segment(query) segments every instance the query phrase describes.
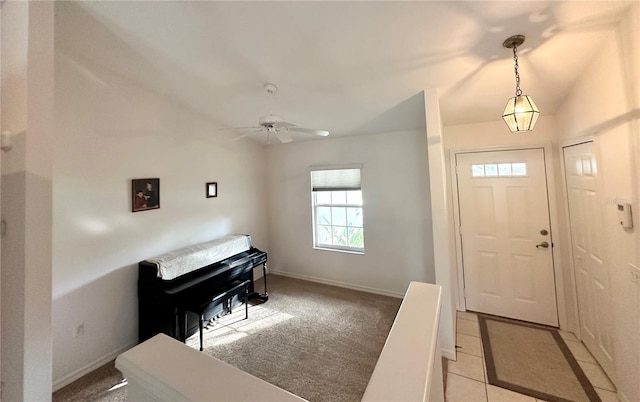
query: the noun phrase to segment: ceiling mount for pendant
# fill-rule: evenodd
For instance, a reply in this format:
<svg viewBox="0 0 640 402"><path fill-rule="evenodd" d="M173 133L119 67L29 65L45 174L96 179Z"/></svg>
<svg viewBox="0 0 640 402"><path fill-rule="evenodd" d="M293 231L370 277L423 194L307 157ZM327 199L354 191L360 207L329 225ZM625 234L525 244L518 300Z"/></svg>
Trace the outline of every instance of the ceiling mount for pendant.
<svg viewBox="0 0 640 402"><path fill-rule="evenodd" d="M503 47L508 48L512 49L512 48L521 46L524 42L525 40L525 36L523 35L515 35L508 38L503 42Z"/></svg>

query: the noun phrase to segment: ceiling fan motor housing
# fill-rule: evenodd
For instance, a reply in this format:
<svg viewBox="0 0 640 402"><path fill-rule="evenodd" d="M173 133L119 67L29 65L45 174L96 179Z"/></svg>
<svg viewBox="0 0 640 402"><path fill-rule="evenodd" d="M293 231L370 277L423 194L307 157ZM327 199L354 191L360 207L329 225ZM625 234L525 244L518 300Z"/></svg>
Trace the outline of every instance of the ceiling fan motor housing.
<svg viewBox="0 0 640 402"><path fill-rule="evenodd" d="M271 115L261 116L259 119L259 124L262 126L272 126L281 122L282 121L280 117L276 116L269 114Z"/></svg>

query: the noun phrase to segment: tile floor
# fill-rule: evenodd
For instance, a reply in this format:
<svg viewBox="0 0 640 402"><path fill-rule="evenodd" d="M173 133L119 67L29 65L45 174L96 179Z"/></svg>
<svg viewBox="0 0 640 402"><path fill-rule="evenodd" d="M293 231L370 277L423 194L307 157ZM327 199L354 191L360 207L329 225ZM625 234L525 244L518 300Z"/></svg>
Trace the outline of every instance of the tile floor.
<svg viewBox="0 0 640 402"><path fill-rule="evenodd" d="M449 361L447 365L446 402L536 402L541 401L532 397L514 392L488 384L486 378L486 370L477 317L473 312L457 312L457 344L458 348L457 361ZM569 348L596 390L603 402L618 402L615 388L603 371L582 343L572 333L559 331Z"/></svg>

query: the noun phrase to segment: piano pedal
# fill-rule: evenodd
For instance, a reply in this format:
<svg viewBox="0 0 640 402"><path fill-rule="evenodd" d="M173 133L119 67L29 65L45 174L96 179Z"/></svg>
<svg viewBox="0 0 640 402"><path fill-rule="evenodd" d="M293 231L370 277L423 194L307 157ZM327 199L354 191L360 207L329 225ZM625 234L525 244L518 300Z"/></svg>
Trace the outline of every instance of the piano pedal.
<svg viewBox="0 0 640 402"><path fill-rule="evenodd" d="M216 323L216 319L215 317L211 317L205 324L203 328L208 330L214 327Z"/></svg>

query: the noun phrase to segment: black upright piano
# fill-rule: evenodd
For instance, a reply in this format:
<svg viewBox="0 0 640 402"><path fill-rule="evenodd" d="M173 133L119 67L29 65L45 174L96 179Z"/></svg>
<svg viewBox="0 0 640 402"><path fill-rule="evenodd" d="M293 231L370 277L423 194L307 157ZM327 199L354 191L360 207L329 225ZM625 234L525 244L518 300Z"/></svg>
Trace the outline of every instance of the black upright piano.
<svg viewBox="0 0 640 402"><path fill-rule="evenodd" d="M218 247L217 240L200 245L173 251L167 260L178 265L178 275L163 275L161 267L162 259L152 258L139 262L138 292L139 304L139 339L140 343L161 332L180 340L184 336L190 336L198 330L199 318L196 314L185 312L185 306L201 303L211 299L239 281L243 282L249 280L249 298L257 298L263 301L268 299L266 284L266 271L267 253L252 246L250 236L246 235L247 246L245 250L216 261L209 261L206 253L203 259L202 250L208 253L207 247ZM260 266L263 268L264 282L264 293L260 294L255 291L253 277L253 269ZM222 311L223 307L219 304L211 304L205 313L205 319L209 319ZM180 265L181 261L190 261L190 267L185 269ZM212 255L213 260L219 254L213 250ZM194 260L202 266L193 266ZM191 254L200 254L193 259ZM220 247L226 247L223 243Z"/></svg>

